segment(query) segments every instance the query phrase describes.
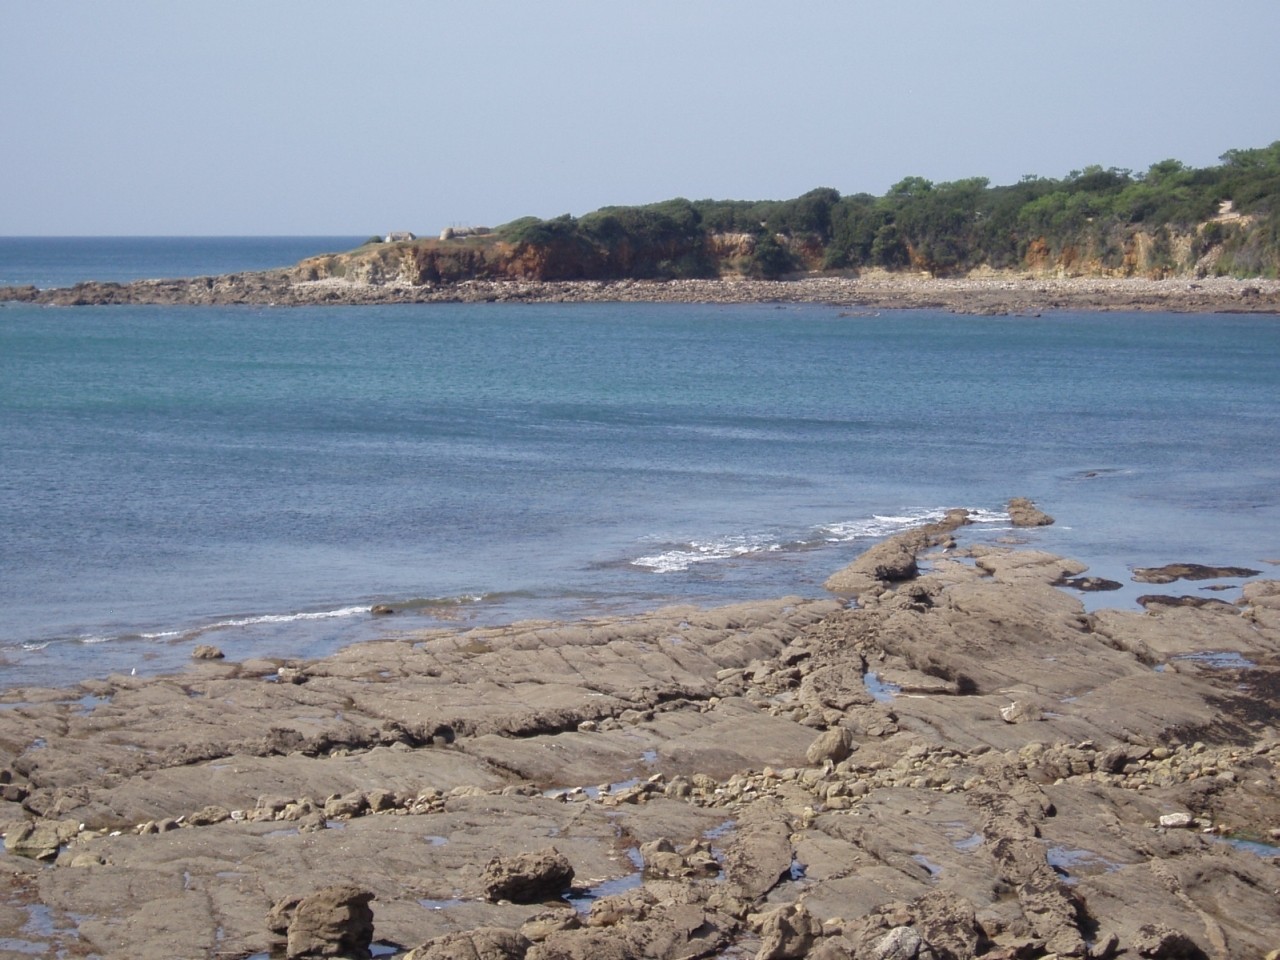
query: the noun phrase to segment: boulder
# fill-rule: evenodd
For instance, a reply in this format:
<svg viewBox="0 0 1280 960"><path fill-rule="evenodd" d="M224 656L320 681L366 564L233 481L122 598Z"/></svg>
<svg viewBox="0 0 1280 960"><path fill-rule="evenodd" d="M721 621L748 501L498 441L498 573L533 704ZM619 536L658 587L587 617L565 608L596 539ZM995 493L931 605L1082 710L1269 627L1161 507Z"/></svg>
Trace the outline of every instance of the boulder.
<svg viewBox="0 0 1280 960"><path fill-rule="evenodd" d="M822 933L822 924L801 904L796 903L784 906L767 914L760 925L761 946L755 960L794 960L808 955L815 941Z"/></svg>
<svg viewBox="0 0 1280 960"><path fill-rule="evenodd" d="M847 728L835 727L819 735L807 749L806 758L811 765L819 766L829 760L837 764L848 758L856 747L851 733Z"/></svg>
<svg viewBox="0 0 1280 960"><path fill-rule="evenodd" d="M296 958L338 957L366 960L371 956L370 949L373 936L373 912L369 904L375 898L373 893L351 885L340 885L326 888L301 898L288 916L286 956L291 960ZM273 908L267 923L280 923L277 911ZM290 911L280 911L288 915Z"/></svg>
<svg viewBox="0 0 1280 960"><path fill-rule="evenodd" d="M212 660L223 659L225 655L221 649L216 646L209 644L200 644L195 647L192 653L192 658L200 660Z"/></svg>
<svg viewBox="0 0 1280 960"><path fill-rule="evenodd" d="M1000 716L1006 723L1015 724L1025 722L1039 721L1043 719L1043 713L1037 705L1027 700L1016 700L1010 704L1000 708Z"/></svg>
<svg viewBox="0 0 1280 960"><path fill-rule="evenodd" d="M552 846L538 851L523 853L510 857L494 857L485 867L481 878L485 899L493 902L507 900L517 903L534 903L558 897L568 890L574 877L574 870L568 859Z"/></svg>
<svg viewBox="0 0 1280 960"><path fill-rule="evenodd" d="M923 940L918 930L913 926L899 926L892 929L877 941L868 955L873 960L916 960L923 945Z"/></svg>
<svg viewBox="0 0 1280 960"><path fill-rule="evenodd" d="M190 826L207 826L223 822L230 818L230 811L223 807L216 805L209 805L187 816L186 821Z"/></svg>

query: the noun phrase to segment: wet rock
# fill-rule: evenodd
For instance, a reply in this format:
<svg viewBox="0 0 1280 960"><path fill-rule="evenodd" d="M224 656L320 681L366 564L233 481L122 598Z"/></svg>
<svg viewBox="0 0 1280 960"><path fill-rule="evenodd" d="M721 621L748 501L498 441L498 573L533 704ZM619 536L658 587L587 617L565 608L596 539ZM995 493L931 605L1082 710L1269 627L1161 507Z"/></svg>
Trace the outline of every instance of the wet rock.
<svg viewBox="0 0 1280 960"><path fill-rule="evenodd" d="M1224 566L1212 566L1190 563L1173 563L1161 567L1147 568L1135 568L1133 578L1135 582L1158 584L1168 584L1180 579L1191 580L1199 580L1223 578L1242 578L1258 576L1260 571L1244 567Z"/></svg>
<svg viewBox="0 0 1280 960"><path fill-rule="evenodd" d="M495 927L480 927L465 932L451 933L431 940L407 953L402 960L523 960L532 943L521 933L511 929Z"/></svg>
<svg viewBox="0 0 1280 960"><path fill-rule="evenodd" d="M1008 502L1007 509L1011 523L1015 527L1034 527L1051 525L1055 522L1052 517L1037 508L1032 501L1026 498L1013 498Z"/></svg>
<svg viewBox="0 0 1280 960"><path fill-rule="evenodd" d="M60 848L79 833L79 822L72 820L51 821L46 819L37 821L25 821L8 829L5 835L5 848L8 852L21 856L41 860L51 860L57 857Z"/></svg>
<svg viewBox="0 0 1280 960"><path fill-rule="evenodd" d="M385 604L378 604L371 607L370 613L375 616L386 616L394 614L396 611L392 606Z"/></svg>
<svg viewBox="0 0 1280 960"><path fill-rule="evenodd" d="M481 879L485 898L492 902L507 900L516 903L535 903L561 896L571 886L574 876L574 869L565 856L552 846L538 851L523 853L510 857L495 857L485 866Z"/></svg>
<svg viewBox="0 0 1280 960"><path fill-rule="evenodd" d="M195 647L192 653L192 658L200 660L212 660L223 659L225 655L221 649L216 646L208 644L200 644Z"/></svg>
<svg viewBox="0 0 1280 960"><path fill-rule="evenodd" d="M894 536L872 546L850 564L829 578L824 585L831 592L844 595L859 596L888 584L911 580L919 575L918 555L927 549L946 542L954 530L971 522L968 511L963 509L950 509L942 520L924 525Z"/></svg>
<svg viewBox="0 0 1280 960"><path fill-rule="evenodd" d="M1154 607L1186 607L1197 608L1214 607L1227 610L1235 610L1233 605L1219 599L1184 595L1180 596L1154 595L1142 595L1137 598L1137 603L1145 609L1150 609Z"/></svg>
<svg viewBox="0 0 1280 960"><path fill-rule="evenodd" d="M368 960L373 936L373 912L369 904L374 898L373 893L351 885L340 885L326 888L299 899L292 910L272 911L267 923L279 923L280 914L288 914L286 954L288 958L340 957Z"/></svg>
<svg viewBox="0 0 1280 960"><path fill-rule="evenodd" d="M855 746L852 734L847 728L835 727L819 735L807 749L806 758L811 765L819 766L828 761L839 763L848 758L853 752Z"/></svg>
<svg viewBox="0 0 1280 960"><path fill-rule="evenodd" d="M1066 578L1059 581L1059 585L1066 586L1084 592L1102 592L1122 589L1123 584L1117 581L1098 577L1087 576Z"/></svg>

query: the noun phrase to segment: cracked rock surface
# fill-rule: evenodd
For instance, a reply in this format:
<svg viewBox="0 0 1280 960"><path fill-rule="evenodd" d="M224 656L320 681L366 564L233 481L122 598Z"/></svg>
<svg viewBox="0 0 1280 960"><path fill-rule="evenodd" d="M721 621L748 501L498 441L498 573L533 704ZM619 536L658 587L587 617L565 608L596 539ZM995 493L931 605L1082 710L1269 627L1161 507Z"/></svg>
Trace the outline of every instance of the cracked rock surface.
<svg viewBox="0 0 1280 960"><path fill-rule="evenodd" d="M989 958L1148 956L1262 957L1280 943L1280 801L1276 713L1280 691L1280 582L1256 581L1222 604L1089 613L1059 582L1084 572L1081 563L1033 551L956 547L948 530L893 545L833 581L844 598L792 598L713 609L671 608L632 618L447 631L359 645L317 662L197 660L181 676L90 680L71 690L10 690L0 700L0 815L6 846L0 944L25 955L245 958L283 947L273 907L340 887L372 909L374 955L417 957L680 958L703 956Z"/></svg>

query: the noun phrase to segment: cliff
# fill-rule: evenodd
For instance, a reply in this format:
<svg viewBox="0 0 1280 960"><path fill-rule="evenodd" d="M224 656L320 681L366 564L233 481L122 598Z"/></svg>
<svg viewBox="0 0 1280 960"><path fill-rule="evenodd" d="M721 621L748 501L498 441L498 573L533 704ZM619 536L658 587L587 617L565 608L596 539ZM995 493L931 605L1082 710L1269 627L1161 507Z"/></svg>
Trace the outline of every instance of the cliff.
<svg viewBox="0 0 1280 960"><path fill-rule="evenodd" d="M1034 278L1088 278L1199 279L1215 276L1229 246L1214 220L1183 231L1170 230L1118 229L1104 238L1055 245L1043 235L1028 240L1022 260L997 269L984 262L965 269L941 269L914 245L907 245L907 263L897 268L869 267L823 270L829 250L816 236L779 234L768 239L746 232L710 233L677 252L693 265L693 269L678 269L673 258L656 259L640 245L625 239L609 249L567 238L514 242L490 235L456 240L421 239L400 243L367 244L352 251L308 258L286 272L296 281L341 280L356 284L422 287L455 284L465 281L542 281L663 279L769 278L759 267L760 248L770 241L785 264L772 278L829 272L846 276L872 271L942 277L981 276L1008 273Z"/></svg>

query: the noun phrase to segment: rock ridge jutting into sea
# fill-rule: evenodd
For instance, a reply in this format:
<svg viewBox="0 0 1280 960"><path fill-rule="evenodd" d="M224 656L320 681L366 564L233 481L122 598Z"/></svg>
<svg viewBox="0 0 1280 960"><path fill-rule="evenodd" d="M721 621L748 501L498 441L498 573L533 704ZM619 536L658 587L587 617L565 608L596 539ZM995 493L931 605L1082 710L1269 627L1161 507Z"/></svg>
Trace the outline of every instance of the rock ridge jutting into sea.
<svg viewBox="0 0 1280 960"><path fill-rule="evenodd" d="M1250 569L1177 563L1142 576L1208 578L1223 602L1087 612L1071 584L1085 584L1083 564L1036 550L965 544L965 511L951 511L944 521L890 538L831 576L831 598L786 598L708 609L685 606L612 619L416 631L312 661L230 660L205 649L184 674L150 678L115 675L64 690L24 688L0 696L0 800L9 884L0 943L18 953L109 958L319 956L583 958L802 957L839 958L1266 957L1280 947L1280 801L1276 712L1280 673L1280 581L1250 579ZM1027 502L1026 522L1052 522Z"/></svg>

